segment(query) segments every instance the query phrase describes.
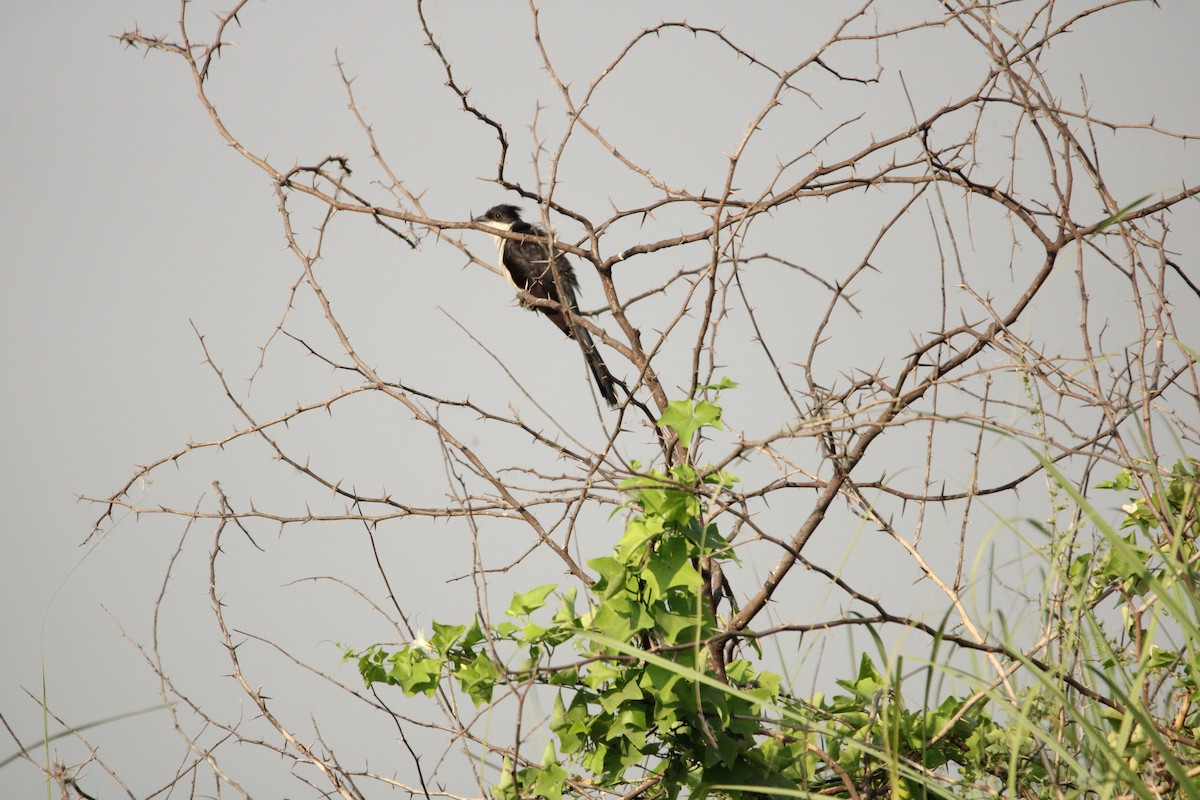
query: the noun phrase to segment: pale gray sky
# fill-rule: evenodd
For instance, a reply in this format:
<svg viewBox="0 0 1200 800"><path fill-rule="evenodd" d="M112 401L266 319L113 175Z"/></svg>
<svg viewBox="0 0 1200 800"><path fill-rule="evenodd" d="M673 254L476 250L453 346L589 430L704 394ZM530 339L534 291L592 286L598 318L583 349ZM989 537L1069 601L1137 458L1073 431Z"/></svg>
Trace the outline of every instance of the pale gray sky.
<svg viewBox="0 0 1200 800"><path fill-rule="evenodd" d="M185 525L178 519L123 514L87 547L80 547L101 510L75 496L107 496L142 465L241 424L202 355L193 324L239 398L285 308L299 266L286 250L270 181L219 139L178 59L125 49L112 37L132 28L176 38L177 3L118 0L105 3L11 3L0 38L0 186L0 343L5 380L0 583L0 710L26 744L41 740L41 678L52 710L77 725L159 703L156 680L120 627L139 643L149 638L149 612ZM384 153L433 216L456 221L512 197L483 180L494 175L495 137L459 109L407 3L254 3L214 69L209 87L226 123L248 147L284 166L344 153L364 175L376 172L334 66L336 48ZM325 283L365 359L393 377L455 397L510 400L539 425L549 425L459 326L487 340L541 402L601 443L582 368L568 343L540 335L528 350L519 343L546 323L516 309L503 282L431 237L415 252L361 219L340 221L326 247ZM775 79L690 35L668 34L640 51L591 105L607 136L671 181L717 190L730 153ZM271 634L350 684L358 679L332 641L363 645L389 635L362 605L333 583L293 582L329 574L378 591L360 527L257 529L265 555L234 536L224 563L239 627ZM1058 92L1076 99L1083 70L1096 114L1200 132L1195 56L1200 4L1165 0L1161 8L1123 9L1061 41L1047 61ZM581 90L636 31L663 18L719 28L769 63L789 65L828 34L842 4L555 4L542 14L543 36L561 78ZM564 129L559 97L539 66L525 3L430 4L430 21L464 86L511 132L513 177L534 185L529 124L539 103L538 134L553 145ZM283 437L351 484L388 490L414 504L444 502L446 481L429 433L386 405L364 400L329 423L299 425ZM229 681L205 596L211 526L190 533L166 609L166 648L189 693L234 717L254 715ZM191 507L219 479L237 502L302 510L313 494L259 445L194 455L131 493L140 503ZM866 142L909 114L900 81L891 72L871 91L845 91L834 81L812 86L813 104L793 95L747 158L746 179L773 171L777 157L855 113L872 114L846 140ZM469 615L474 597L461 598L470 542L443 523L417 523L383 546L408 594L428 609L417 623ZM804 240L806 266L843 275L890 206L863 194L852 212L835 202L782 212L763 241ZM828 374L875 347L878 360L909 350L926 286L897 269L859 299L871 326L847 319ZM90 730L101 756L132 780L135 797L150 795L183 755L163 711ZM563 159L555 198L598 219L652 195L597 147L580 143ZM929 32L927 49L883 42L881 59L901 59L912 100L924 114L979 79L976 65L949 33ZM275 342L246 403L270 417L353 384L284 342ZM1112 157L1111 188L1122 198L1172 191L1200 175L1195 146L1157 152L1158 142L1129 135ZM729 397L731 415L748 434L764 434L786 411L752 337L746 333L725 373L744 385ZM761 324L778 338L828 300L811 282L776 275L747 281L763 305ZM388 729L336 714L318 720L329 736L374 737L360 749L403 770ZM665 215L640 229L628 221L614 230L611 250L695 227L696 220ZM37 797L42 779L27 763L0 768L0 796ZM310 295L301 295L287 329L325 345L331 341ZM1009 267L1008 245L982 229L971 256L1001 273ZM1194 270L1198 230L1193 209L1174 242ZM929 246L918 226L879 256L902 264L905 248ZM680 266L677 253L628 278L630 290ZM298 201L295 225L308 244L320 210ZM247 787L271 797L281 776L254 773ZM500 526L491 557L517 556L528 542L505 542ZM492 259L491 241L470 232L464 238L477 257ZM601 306L597 281L583 274L584 309ZM873 44L837 66L862 70L874 61ZM94 765L86 772L105 797L118 796ZM499 436L476 444L487 455L515 445ZM85 753L80 743L54 742L72 764ZM1050 298L1038 317L1052 332L1058 310ZM266 653L254 665L260 678L282 663ZM671 386L688 379L683 363L666 371ZM197 33L211 30L205 10L195 7ZM573 241L579 229L556 219L562 239ZM509 585L499 578L494 603L503 609ZM900 9L882 2L880 27ZM848 567L868 577L886 565ZM0 759L16 749L4 734ZM851 545L831 543L833 561ZM314 709L326 700L313 682ZM1099 296L1119 310L1125 298ZM780 309L769 299L796 296ZM560 373L535 368L564 362Z"/></svg>

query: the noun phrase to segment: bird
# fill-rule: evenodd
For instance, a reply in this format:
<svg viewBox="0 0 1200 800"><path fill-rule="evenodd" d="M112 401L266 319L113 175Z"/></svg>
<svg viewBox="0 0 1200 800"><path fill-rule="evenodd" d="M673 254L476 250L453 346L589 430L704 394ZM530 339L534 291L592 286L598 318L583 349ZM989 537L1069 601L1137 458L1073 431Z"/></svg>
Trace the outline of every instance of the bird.
<svg viewBox="0 0 1200 800"><path fill-rule="evenodd" d="M555 255L552 269L548 234L541 227L522 220L520 209L514 205L502 204L493 207L473 220L486 228L544 238L548 241L519 241L492 234L497 246L499 263L509 283L517 290L540 300L552 301L556 306L521 302L528 308L542 312L567 336L578 343L601 394L610 407L617 407L616 381L600 355L589 331L577 323L573 316L578 314L578 280L572 267L562 252Z"/></svg>

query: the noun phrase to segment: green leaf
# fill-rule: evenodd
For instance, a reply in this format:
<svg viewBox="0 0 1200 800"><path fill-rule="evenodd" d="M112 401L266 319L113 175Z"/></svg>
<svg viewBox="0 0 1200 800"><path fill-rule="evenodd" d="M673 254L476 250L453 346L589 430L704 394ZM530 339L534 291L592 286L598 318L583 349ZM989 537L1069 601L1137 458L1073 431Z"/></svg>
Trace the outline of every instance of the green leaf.
<svg viewBox="0 0 1200 800"><path fill-rule="evenodd" d="M531 787L535 795L546 800L561 800L563 786L567 778L567 772L561 767L552 742L548 742L541 762L540 769L531 772L533 779Z"/></svg>
<svg viewBox="0 0 1200 800"><path fill-rule="evenodd" d="M493 794L496 800L506 800L513 797L515 793L514 788L513 773L511 757L506 755L503 762L499 779L493 788Z"/></svg>
<svg viewBox="0 0 1200 800"><path fill-rule="evenodd" d="M1110 489L1118 491L1127 491L1133 483L1132 474L1127 470L1122 470L1110 481L1103 482L1096 484L1096 488Z"/></svg>
<svg viewBox="0 0 1200 800"><path fill-rule="evenodd" d="M562 591L562 605L553 618L554 622L571 626L578 626L579 617L577 615L575 609L575 604L577 599L578 589L574 586L569 586Z"/></svg>
<svg viewBox="0 0 1200 800"><path fill-rule="evenodd" d="M476 617L473 621L462 640L461 645L464 649L469 650L473 649L475 645L484 640L484 637L479 625L479 621Z"/></svg>
<svg viewBox="0 0 1200 800"><path fill-rule="evenodd" d="M585 683L588 687L599 690L607 683L622 676L623 672L617 667L610 663L602 661L597 661L588 666L585 678Z"/></svg>
<svg viewBox="0 0 1200 800"><path fill-rule="evenodd" d="M697 474L694 468L686 464L678 464L671 467L669 471L672 477L681 484L686 485L690 485L696 483Z"/></svg>
<svg viewBox="0 0 1200 800"><path fill-rule="evenodd" d="M506 614L513 617L526 616L543 606L548 595L556 588L558 584L547 584L523 593L514 594L512 602Z"/></svg>
<svg viewBox="0 0 1200 800"><path fill-rule="evenodd" d="M630 680L618 689L611 688L600 695L599 702L602 708L611 714L616 713L621 706L630 701L640 701L643 697L641 688L637 685L636 681Z"/></svg>
<svg viewBox="0 0 1200 800"><path fill-rule="evenodd" d="M720 418L721 408L706 401L677 400L669 402L667 410L659 420L659 426L674 430L684 448L690 448L692 440L696 432L703 427L721 428Z"/></svg>
<svg viewBox="0 0 1200 800"><path fill-rule="evenodd" d="M723 488L730 488L735 484L740 482L740 478L732 473L722 469L706 474L703 481L706 484L719 486Z"/></svg>
<svg viewBox="0 0 1200 800"><path fill-rule="evenodd" d="M435 634L429 643L436 649L439 654L445 656L450 649L459 638L466 632L467 628L461 625L454 626L441 624L433 620L432 625Z"/></svg>
<svg viewBox="0 0 1200 800"><path fill-rule="evenodd" d="M702 527L694 520L681 530L687 538L697 546L700 555L710 555L721 550L719 558L737 561L736 555L728 546L728 541L723 537L715 524L711 524Z"/></svg>
<svg viewBox="0 0 1200 800"><path fill-rule="evenodd" d="M549 685L566 686L576 686L580 681L580 675L578 669L572 668L568 669L556 669L547 676L546 680Z"/></svg>
<svg viewBox="0 0 1200 800"><path fill-rule="evenodd" d="M439 685L442 666L444 662L442 658L429 656L422 649L407 647L391 655L388 660L393 664L387 674L387 681L398 685L410 696L423 693L431 697Z"/></svg>
<svg viewBox="0 0 1200 800"><path fill-rule="evenodd" d="M369 686L374 683L387 681L387 670L384 666L384 661L387 655L383 649L377 646L373 646L360 654L358 658L358 668L366 686Z"/></svg>
<svg viewBox="0 0 1200 800"><path fill-rule="evenodd" d="M657 515L650 518L639 516L630 520L623 535L616 548L616 552L621 561L628 563L640 558L644 553L645 546L651 541L662 534L664 530L664 522L662 517Z"/></svg>
<svg viewBox="0 0 1200 800"><path fill-rule="evenodd" d="M547 633L552 630L532 622L527 623L523 630L523 638L526 643L541 643L545 640Z"/></svg>
<svg viewBox="0 0 1200 800"><path fill-rule="evenodd" d="M619 737L625 739L633 749L640 751L645 746L647 735L648 724L645 705L637 705L627 705L616 713L608 729L606 736L610 740Z"/></svg>
<svg viewBox="0 0 1200 800"><path fill-rule="evenodd" d="M587 565L597 572L599 577L592 589L601 596L605 597L625 591L627 573L624 564L611 557L600 557L586 561Z"/></svg>
<svg viewBox="0 0 1200 800"><path fill-rule="evenodd" d="M654 621L645 607L628 596L610 597L596 612L592 621L593 628L598 632L615 639L628 640L638 631L651 629L654 625Z"/></svg>
<svg viewBox="0 0 1200 800"><path fill-rule="evenodd" d="M460 686L472 701L476 707L480 706L491 701L494 688L501 675L488 655L480 653L473 660L459 668L455 674Z"/></svg>
<svg viewBox="0 0 1200 800"><path fill-rule="evenodd" d="M738 387L739 384L727 377L722 377L718 383L705 385L697 388L700 391L720 391Z"/></svg>
<svg viewBox="0 0 1200 800"><path fill-rule="evenodd" d="M683 614L673 613L664 609L657 609L654 614L655 626L666 643L673 645L690 644L698 641L703 637L699 619L694 614Z"/></svg>
<svg viewBox="0 0 1200 800"><path fill-rule="evenodd" d="M648 599L655 600L665 596L671 588L698 590L702 585L702 578L693 565L691 557L695 554L687 541L678 537L663 539L642 576L651 592Z"/></svg>
<svg viewBox="0 0 1200 800"><path fill-rule="evenodd" d="M589 743L592 737L592 727L598 718L590 712L583 693L576 693L569 708L563 704L561 694L557 695L550 723L550 729L558 737L561 750L566 754L580 753Z"/></svg>
<svg viewBox="0 0 1200 800"><path fill-rule="evenodd" d="M679 719L679 698L678 693L687 690L688 685L681 675L664 669L654 664L647 664L641 671L638 681L646 697L653 699L655 706L655 723L661 728L666 728Z"/></svg>

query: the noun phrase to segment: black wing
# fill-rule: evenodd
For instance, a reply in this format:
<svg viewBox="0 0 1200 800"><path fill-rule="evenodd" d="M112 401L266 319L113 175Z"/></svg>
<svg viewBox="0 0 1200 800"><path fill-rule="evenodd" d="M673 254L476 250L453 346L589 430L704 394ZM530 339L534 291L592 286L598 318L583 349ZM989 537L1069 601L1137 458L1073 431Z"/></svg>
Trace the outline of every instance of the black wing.
<svg viewBox="0 0 1200 800"><path fill-rule="evenodd" d="M558 277L567 295L565 304L560 297L553 271L550 267L549 252L547 245L541 242L506 240L503 250L503 265L516 286L538 299L550 300L564 305L573 310L577 309L576 295L578 282L572 267L561 253L555 259ZM567 317L561 310L544 306L536 306L537 310L548 316L563 333L575 339L574 333ZM538 236L546 236L542 229L519 220L511 229L514 233Z"/></svg>
<svg viewBox="0 0 1200 800"><path fill-rule="evenodd" d="M565 306L572 312L578 312L577 298L578 282L573 269L563 254L558 254L554 260L555 270L551 270L548 245L542 242L505 240L502 253L503 265L515 285L537 299L550 300ZM615 381L600 355L590 334L585 328L573 324L568 314L558 308L535 306L537 310L543 313L565 334L579 343L591 372L603 397L610 407L616 407ZM535 236L547 236L539 227L519 220L511 228L512 232ZM560 298L559 285L566 293L565 304Z"/></svg>

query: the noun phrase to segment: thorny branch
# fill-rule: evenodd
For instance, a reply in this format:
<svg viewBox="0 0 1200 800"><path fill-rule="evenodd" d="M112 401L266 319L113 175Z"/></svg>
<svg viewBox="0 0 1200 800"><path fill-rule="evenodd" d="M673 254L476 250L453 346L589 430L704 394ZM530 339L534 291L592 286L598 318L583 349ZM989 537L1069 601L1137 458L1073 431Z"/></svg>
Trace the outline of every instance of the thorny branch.
<svg viewBox="0 0 1200 800"><path fill-rule="evenodd" d="M717 25L664 21L630 32L583 81L563 53L578 44L542 19L551 12L530 1L527 31L508 38L534 55L564 120L551 139L511 127L502 100L466 88L476 77L420 1L412 24L456 105L493 146L495 186L536 205L539 219L562 227L550 244L600 281L604 305L578 319L627 369L632 402L602 423L601 443L528 391L534 411L504 406L503 392L472 400L380 368L340 313L321 269L329 234L345 215L364 216L425 259L449 251L488 269L458 232L485 230L463 218L459 200L416 189L387 156L339 53L335 66L374 167L332 154L290 165L251 150L224 121L208 88L219 82L228 28L253 23L245 1L218 16L208 44L192 39L201 23L182 2L176 37L125 32L124 45L184 60L199 102L220 137L275 187L284 241L299 267L252 378L266 380L267 352L289 347L353 383L287 410L258 414L232 387L197 327L203 358L240 423L233 432L183 446L143 467L100 504L96 533L107 529L117 508L216 524L209 560L209 596L232 675L271 739L207 710L173 681L156 634L167 581L156 604L155 641L142 651L164 694L220 738L204 739L174 710L174 726L191 753L172 785L205 765L218 785L248 796L217 757L239 742L264 748L317 772L300 778L330 795L364 797L359 781L400 787L426 798L486 794L497 773L476 754L530 764L533 692L519 681L494 705L510 709L514 742L486 733L488 715L465 713L451 692L434 698L441 724L407 715L291 655L275 638L231 626L217 563L233 545L221 539L227 525L276 525L281 533L349 522L364 527L387 598L332 576L402 637L416 638L411 619L420 617L379 551L383 534L438 520L440 536L469 540L471 564L455 573L471 580L479 619L492 619L492 582L534 566L576 586L594 582L585 562L620 535L606 515L625 500L619 484L642 469L688 459L704 474L735 468L744 482L705 499L708 514L741 556L743 567L714 574L706 596L725 631L707 645L715 675L752 639L829 636L845 626L887 626L985 656L991 684L1013 697L1023 664L1055 664L1058 632L1045 628L1020 649L997 637L988 614L972 604L970 563L982 554L992 506L1045 494L1051 526L1070 530L1080 519L1059 520L1048 463L1085 489L1099 467L1137 465L1141 491L1150 497L1172 459L1157 447L1167 420L1183 444L1200 446L1200 380L1196 367L1197 290L1189 258L1167 246L1173 229L1195 228L1196 178L1133 206L1108 177L1122 151L1108 141L1135 133L1174 147L1199 136L1156 121L1130 122L1094 113L1085 83L1077 106L1043 63L1061 38L1105 19L1125 1L1099 3L1058 20L1055 5L944 3L940 12L891 22L868 0L828 24L802 54L772 55ZM711 171L682 172L607 118L606 96L645 81L643 55L661 50L667 59L727 59L742 97L710 99L746 112L733 142L708 143ZM252 644L268 648L393 723L413 764L411 782L342 763L317 726L284 719L244 665ZM369 397L396 409L386 423L426 430L433 444L408 456L414 470L443 466L446 503L414 502L402 491L362 491L286 434L301 423L344 416ZM210 498L190 507L135 501L133 488L204 453L248 450L257 444L295 476L304 511ZM705 386L727 373L744 387L720 394L724 425L690 450L658 440L652 417L676 398L714 397ZM913 98L914 77L891 63L924 36L954 49L972 86L935 105ZM579 186L562 178L571 159L599 151L620 181ZM332 346L293 331L296 298L314 299ZM856 589L876 548L895 558L900 584ZM502 520L526 536L507 561L492 554L487 531ZM822 621L798 602L814 585L831 594L840 616ZM1124 707L1073 672L1063 672L1063 685L1093 702ZM932 586L949 615L943 629L929 624L917 598ZM443 758L430 765L412 731L444 736ZM885 89L907 99L908 115L887 116L876 107ZM623 797L653 797L662 789L648 772ZM536 179L511 156L529 141ZM579 797L616 797L573 777ZM848 529L881 544L850 550ZM57 780L83 797L73 772L60 769ZM508 443L502 453L476 443L489 437ZM449 786L452 763L470 770Z"/></svg>

